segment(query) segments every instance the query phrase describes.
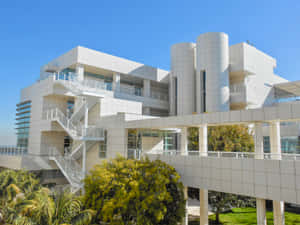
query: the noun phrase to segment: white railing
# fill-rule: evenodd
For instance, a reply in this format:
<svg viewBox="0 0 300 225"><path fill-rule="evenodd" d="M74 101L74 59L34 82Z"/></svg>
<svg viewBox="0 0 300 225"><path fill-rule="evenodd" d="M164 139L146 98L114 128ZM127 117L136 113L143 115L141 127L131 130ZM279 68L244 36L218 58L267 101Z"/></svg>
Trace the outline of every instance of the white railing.
<svg viewBox="0 0 300 225"><path fill-rule="evenodd" d="M143 90L142 88L138 88L134 86L124 84L120 84L120 92L126 94L138 96L143 96Z"/></svg>
<svg viewBox="0 0 300 225"><path fill-rule="evenodd" d="M164 101L168 101L168 94L160 92L154 91L152 91L150 97L151 95L151 99L152 98Z"/></svg>
<svg viewBox="0 0 300 225"><path fill-rule="evenodd" d="M74 138L84 137L87 138L104 138L104 129L102 128L98 128L94 126L90 126L87 128L84 127L82 123L77 123L79 124L74 125L74 123L69 119L57 108L53 109L50 109L43 113L43 114L42 118L46 120L54 120L58 121L67 132Z"/></svg>
<svg viewBox="0 0 300 225"><path fill-rule="evenodd" d="M147 153L150 154L171 155L183 155L187 156L204 157L225 158L239 158L237 159L245 158L260 159L264 159L268 160L270 159L274 160L278 159L287 160L300 160L300 154L286 153L279 154L269 153L264 153L258 154L260 153L246 152L232 152L216 151L200 152L197 150L190 150L186 152L182 152L178 150L153 150Z"/></svg>
<svg viewBox="0 0 300 225"><path fill-rule="evenodd" d="M0 146L0 155L24 155L28 153L27 148L25 147L9 146Z"/></svg>
<svg viewBox="0 0 300 225"><path fill-rule="evenodd" d="M94 80L87 80L87 79L80 81L79 82L78 77L76 73L67 72L69 73L54 73L51 75L47 74L46 78L52 77L53 80L58 81L63 81L63 84L67 86L74 91L78 90L77 89L81 91L92 92L98 93L100 90L100 92L104 90L107 91L112 91L112 83L107 83L103 80L104 81ZM120 83L120 88L119 92L121 93L138 96L143 96L143 88L139 88L131 85L121 84ZM168 94L160 92L155 91L151 91L150 98L158 99L159 100L168 101Z"/></svg>
<svg viewBox="0 0 300 225"><path fill-rule="evenodd" d="M243 93L246 91L246 87L245 84L233 84L231 85L230 86L230 93Z"/></svg>
<svg viewBox="0 0 300 225"><path fill-rule="evenodd" d="M52 75L54 80L58 80L71 81L77 81L78 79L78 78L77 74L72 72L67 72L69 73L53 73L53 75Z"/></svg>
<svg viewBox="0 0 300 225"><path fill-rule="evenodd" d="M72 135L78 137L82 136L84 131L82 124L79 124L75 126L64 114L60 109L56 108L52 109L50 109L44 112L42 116L42 119L47 120L55 120L59 122L63 127L66 130Z"/></svg>
<svg viewBox="0 0 300 225"><path fill-rule="evenodd" d="M96 138L103 137L104 139L104 129L102 128L98 128L94 126L90 126L87 128L86 129L85 137L92 138Z"/></svg>
<svg viewBox="0 0 300 225"><path fill-rule="evenodd" d="M111 84L110 86L109 84L104 82L105 81L89 80L82 80L84 81L80 81L79 83L82 87L83 90L88 91L95 91L97 92L99 90L108 90L108 92L111 88Z"/></svg>
<svg viewBox="0 0 300 225"><path fill-rule="evenodd" d="M58 165L63 171L67 177L71 182L71 185L74 186L78 186L82 185L80 183L83 178L84 180L84 174L83 174L81 166L70 156L64 156L54 147L49 147L49 155L50 155L49 159L51 160L55 160Z"/></svg>

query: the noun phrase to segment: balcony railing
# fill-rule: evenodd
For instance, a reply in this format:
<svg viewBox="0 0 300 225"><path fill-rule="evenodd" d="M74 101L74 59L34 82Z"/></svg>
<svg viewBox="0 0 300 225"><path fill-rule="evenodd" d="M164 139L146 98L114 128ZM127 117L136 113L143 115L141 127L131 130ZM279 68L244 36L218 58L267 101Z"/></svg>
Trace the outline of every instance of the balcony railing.
<svg viewBox="0 0 300 225"><path fill-rule="evenodd" d="M9 146L0 146L0 155L23 155L27 154L27 148L25 147Z"/></svg>
<svg viewBox="0 0 300 225"><path fill-rule="evenodd" d="M113 91L112 87L112 83L107 82L103 81L93 80L88 80L86 79L82 81L79 81L76 73L69 72L67 73L48 73L43 76L44 77L39 80L47 79L48 78L52 79L56 81L63 81L66 83L70 82L78 88L83 91L92 92L99 92L99 90L112 91ZM138 96L143 96L143 88L137 87L132 85L120 84L120 88L118 91L121 93ZM168 101L168 94L156 91L152 91L150 95L150 98L156 99L164 101Z"/></svg>
<svg viewBox="0 0 300 225"><path fill-rule="evenodd" d="M151 94L151 98L152 98L164 101L168 101L168 94L165 93L152 91Z"/></svg>
<svg viewBox="0 0 300 225"><path fill-rule="evenodd" d="M234 94L235 93L242 93L246 91L246 87L245 84L233 84L231 85L230 86L230 93Z"/></svg>
<svg viewBox="0 0 300 225"><path fill-rule="evenodd" d="M300 154L296 154L284 153L280 154L268 153L264 153L258 154L260 153L246 152L233 152L215 151L201 152L197 150L190 150L186 152L182 152L178 150L153 150L149 152L148 153L148 154L169 155L183 155L197 157L204 157L225 158L239 158L237 159L244 158L256 159L275 160L280 160L278 159L285 160L300 160Z"/></svg>

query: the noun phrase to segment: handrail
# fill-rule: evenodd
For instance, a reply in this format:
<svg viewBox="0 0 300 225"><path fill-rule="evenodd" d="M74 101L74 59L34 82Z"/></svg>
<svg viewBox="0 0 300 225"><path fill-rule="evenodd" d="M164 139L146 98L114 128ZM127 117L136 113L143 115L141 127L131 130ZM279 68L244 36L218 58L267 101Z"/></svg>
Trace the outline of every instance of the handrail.
<svg viewBox="0 0 300 225"><path fill-rule="evenodd" d="M151 95L150 93L151 98L157 99L159 100L168 101L169 97L168 94L160 92L155 91L151 91Z"/></svg>
<svg viewBox="0 0 300 225"><path fill-rule="evenodd" d="M275 153L265 153L243 152L233 152L215 151L201 152L197 150L191 150L183 152L180 151L175 149L176 150L153 150L147 153L148 154L172 155L182 155L196 157L204 157L225 158L239 158L237 159L244 158L260 159L271 160L300 160L300 154L286 153L277 154Z"/></svg>
<svg viewBox="0 0 300 225"><path fill-rule="evenodd" d="M26 155L28 152L27 147L10 146L0 146L0 155Z"/></svg>
<svg viewBox="0 0 300 225"><path fill-rule="evenodd" d="M54 73L51 75L47 75L47 78L52 77L53 80L56 81L62 82L64 85L68 85L74 92L75 88L77 90L83 91L92 92L112 91L112 85L109 83L105 83L105 81L94 80L90 80L84 79L86 80L79 81L76 73L72 73L68 72L70 73ZM114 91L118 92L131 95L139 96L143 97L143 88L137 88L134 86L127 85L123 84L120 84L120 89ZM150 98L156 99L164 101L168 101L169 96L168 95L168 94L156 91L151 91L150 96Z"/></svg>
<svg viewBox="0 0 300 225"><path fill-rule="evenodd" d="M64 129L68 131L73 137L78 137L95 138L104 137L104 129L102 128L98 128L94 126L88 126L86 129L82 123L79 123L75 125L74 124L71 120L67 118L61 110L57 108L53 108L55 109L50 109L44 112L42 116L43 119L50 120L56 120L60 122Z"/></svg>
<svg viewBox="0 0 300 225"><path fill-rule="evenodd" d="M239 84L231 84L230 87L230 93L244 93L246 90L246 88L245 84L241 83L237 83Z"/></svg>
<svg viewBox="0 0 300 225"><path fill-rule="evenodd" d="M75 159L73 159L70 155L66 156L64 156L54 147L49 147L49 153L50 159L54 158L60 165L60 166L64 171L70 180L72 180L73 185L79 185L81 180L84 178L84 175L82 171L81 166L77 163Z"/></svg>

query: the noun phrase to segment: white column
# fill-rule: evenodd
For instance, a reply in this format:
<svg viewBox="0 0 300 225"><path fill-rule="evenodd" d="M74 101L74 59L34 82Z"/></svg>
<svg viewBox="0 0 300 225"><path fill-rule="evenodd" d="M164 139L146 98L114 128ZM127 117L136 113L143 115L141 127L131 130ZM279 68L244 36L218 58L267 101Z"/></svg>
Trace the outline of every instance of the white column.
<svg viewBox="0 0 300 225"><path fill-rule="evenodd" d="M205 124L199 127L199 142L198 140L199 148L200 156L207 156L208 147L207 134L207 125Z"/></svg>
<svg viewBox="0 0 300 225"><path fill-rule="evenodd" d="M284 209L284 202L282 201L277 201L273 200L273 213L274 225L283 225L285 224Z"/></svg>
<svg viewBox="0 0 300 225"><path fill-rule="evenodd" d="M150 80L144 79L143 82L143 96L146 97L150 97L151 93L151 84Z"/></svg>
<svg viewBox="0 0 300 225"><path fill-rule="evenodd" d="M272 159L281 159L281 142L280 127L280 123L279 121L275 121L270 123L270 139L271 155Z"/></svg>
<svg viewBox="0 0 300 225"><path fill-rule="evenodd" d="M270 123L270 134L271 158L274 159L280 160L281 158L281 142L280 127L280 123L279 121L275 121ZM282 201L277 201L273 200L273 213L274 225L281 225L285 224L284 211L284 202Z"/></svg>
<svg viewBox="0 0 300 225"><path fill-rule="evenodd" d="M208 190L204 189L200 189L199 191L200 207L200 225L208 225ZM199 127L199 142L198 140L199 148L199 152L200 156L207 156L208 147L207 136L207 126L206 124Z"/></svg>
<svg viewBox="0 0 300 225"><path fill-rule="evenodd" d="M84 66L80 64L77 64L76 67L76 73L78 77L79 82L80 81L84 80Z"/></svg>
<svg viewBox="0 0 300 225"><path fill-rule="evenodd" d="M114 73L113 76L113 80L112 89L115 91L120 91L120 74L116 73Z"/></svg>
<svg viewBox="0 0 300 225"><path fill-rule="evenodd" d="M255 158L258 159L264 159L264 155L263 138L263 134L262 123L255 123L254 126L254 134L255 152Z"/></svg>
<svg viewBox="0 0 300 225"><path fill-rule="evenodd" d="M263 137L263 134L262 123L255 123L254 126L254 132L255 152L255 159L264 159ZM256 201L256 206L257 220L257 224L260 225L265 225L267 224L266 211L266 200L257 198Z"/></svg>
<svg viewBox="0 0 300 225"><path fill-rule="evenodd" d="M208 190L202 189L199 190L200 199L200 225L207 225L209 224L208 215Z"/></svg>
<svg viewBox="0 0 300 225"><path fill-rule="evenodd" d="M257 197L256 202L256 206L257 220L257 224L260 225L267 225L266 210L266 200L264 199L258 199Z"/></svg>
<svg viewBox="0 0 300 225"><path fill-rule="evenodd" d="M188 152L188 129L189 128L185 127L181 129L180 144L180 149L181 155L186 155L188 154L187 150Z"/></svg>
<svg viewBox="0 0 300 225"><path fill-rule="evenodd" d="M186 201L185 214L184 219L183 217L182 225L188 225L188 187L185 186L184 189L184 197Z"/></svg>

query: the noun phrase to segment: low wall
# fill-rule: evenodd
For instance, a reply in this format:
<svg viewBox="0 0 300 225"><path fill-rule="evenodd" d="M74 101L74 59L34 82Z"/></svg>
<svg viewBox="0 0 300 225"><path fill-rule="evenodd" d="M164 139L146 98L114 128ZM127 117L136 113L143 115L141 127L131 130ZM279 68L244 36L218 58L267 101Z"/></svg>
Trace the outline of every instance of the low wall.
<svg viewBox="0 0 300 225"><path fill-rule="evenodd" d="M243 158L244 159L230 158L198 157L192 156L186 156L176 155L172 156L164 155L149 155L149 158L153 160L157 158L173 166L181 176L181 180L186 186L217 191L273 200L283 201L287 202L300 204L300 161L294 160L266 160Z"/></svg>

